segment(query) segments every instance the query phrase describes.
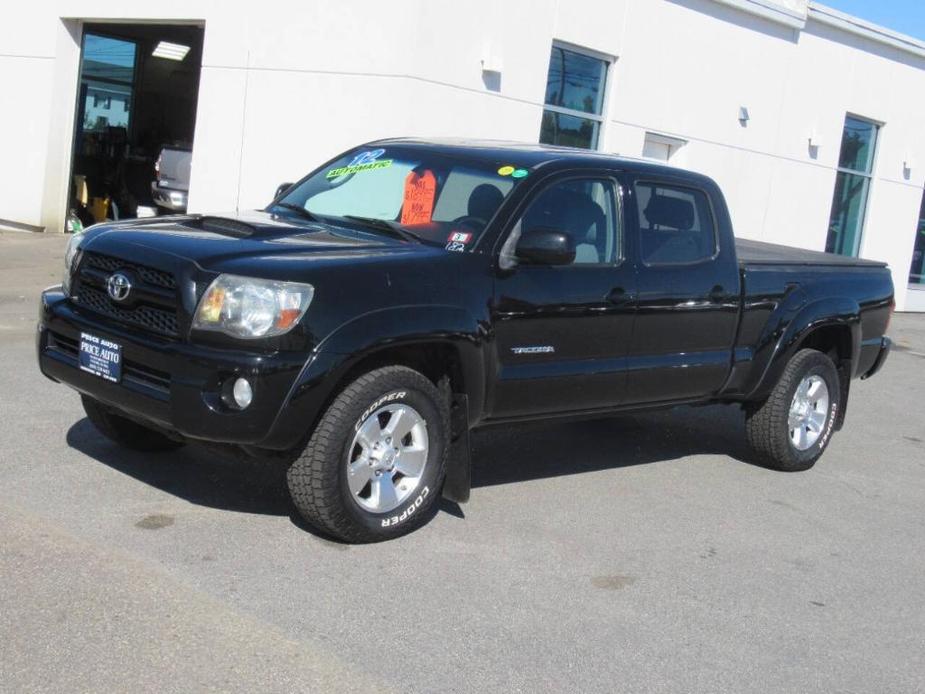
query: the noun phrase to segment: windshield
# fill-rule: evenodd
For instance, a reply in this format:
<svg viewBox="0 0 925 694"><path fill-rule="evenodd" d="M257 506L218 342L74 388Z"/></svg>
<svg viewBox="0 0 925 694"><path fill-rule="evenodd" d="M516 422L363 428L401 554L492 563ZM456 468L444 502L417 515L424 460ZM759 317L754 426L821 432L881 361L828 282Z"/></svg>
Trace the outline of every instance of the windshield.
<svg viewBox="0 0 925 694"><path fill-rule="evenodd" d="M450 251L464 252L473 248L490 220L512 189L528 175L529 171L512 163L481 160L409 147L365 147L354 150L335 160L290 190L274 207L284 213L292 206L303 209L311 216L322 219L329 217L345 219L350 223L382 232L392 225L423 241L444 246Z"/></svg>

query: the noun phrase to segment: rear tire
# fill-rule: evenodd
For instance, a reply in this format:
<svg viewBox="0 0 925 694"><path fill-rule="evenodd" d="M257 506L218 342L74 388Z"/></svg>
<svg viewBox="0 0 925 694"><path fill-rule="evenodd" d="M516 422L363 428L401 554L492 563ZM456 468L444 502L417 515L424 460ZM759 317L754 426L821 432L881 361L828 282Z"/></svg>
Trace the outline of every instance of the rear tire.
<svg viewBox="0 0 925 694"><path fill-rule="evenodd" d="M160 452L174 450L184 445L183 442L171 439L159 432L128 419L115 414L90 397L82 394L81 399L87 417L105 437L123 447L142 452Z"/></svg>
<svg viewBox="0 0 925 694"><path fill-rule="evenodd" d="M289 469L287 479L291 497L300 514L313 526L340 540L355 543L384 541L409 533L424 524L434 513L444 479L449 436L449 401L434 384L419 372L403 366L387 366L364 374L348 385L334 400L322 416L304 449Z"/></svg>
<svg viewBox="0 0 925 694"><path fill-rule="evenodd" d="M837 371L831 359L817 350L803 348L792 357L768 399L758 406L746 410L746 433L749 444L761 463L777 470L792 472L807 470L812 467L825 450L831 438L837 417L840 400L840 383Z"/></svg>

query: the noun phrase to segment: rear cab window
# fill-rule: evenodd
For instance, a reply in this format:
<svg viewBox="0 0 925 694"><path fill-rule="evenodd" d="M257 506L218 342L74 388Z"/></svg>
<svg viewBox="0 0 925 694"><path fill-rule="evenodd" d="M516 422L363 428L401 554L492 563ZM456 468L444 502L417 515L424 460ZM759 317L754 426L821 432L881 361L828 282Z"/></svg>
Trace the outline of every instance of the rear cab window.
<svg viewBox="0 0 925 694"><path fill-rule="evenodd" d="M707 194L702 190L660 182L638 181L635 186L635 193L640 235L640 256L645 265L671 265L696 263L715 257L718 249L715 220Z"/></svg>

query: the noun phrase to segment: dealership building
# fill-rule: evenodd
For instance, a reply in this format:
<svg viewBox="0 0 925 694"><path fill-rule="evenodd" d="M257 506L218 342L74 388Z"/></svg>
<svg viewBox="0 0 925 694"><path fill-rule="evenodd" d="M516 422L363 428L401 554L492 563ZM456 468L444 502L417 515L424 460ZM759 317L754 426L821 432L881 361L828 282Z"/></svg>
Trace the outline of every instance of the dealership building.
<svg viewBox="0 0 925 694"><path fill-rule="evenodd" d="M399 136L485 138L561 144L665 162L711 175L723 187L738 236L887 261L892 270L898 310L925 311L925 43L806 0L435 0L231 3L207 0L145 2L120 0L52 0L11 5L0 28L0 77L8 95L0 116L0 228L63 232L69 209L92 198L118 200L109 213L127 217L148 205L154 162L163 144L192 148L189 211L232 211L265 206L280 182L295 180L344 149L371 139Z"/></svg>

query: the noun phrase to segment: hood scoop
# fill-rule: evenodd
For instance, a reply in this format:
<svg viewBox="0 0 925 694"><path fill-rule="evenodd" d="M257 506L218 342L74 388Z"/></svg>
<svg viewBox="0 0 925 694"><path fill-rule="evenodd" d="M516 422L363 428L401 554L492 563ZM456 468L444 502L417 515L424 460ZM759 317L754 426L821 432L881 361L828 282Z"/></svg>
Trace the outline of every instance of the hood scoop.
<svg viewBox="0 0 925 694"><path fill-rule="evenodd" d="M196 220L195 225L202 230L220 234L237 238L248 238L258 233L258 228L250 224L237 220L223 217L211 216L202 216Z"/></svg>

